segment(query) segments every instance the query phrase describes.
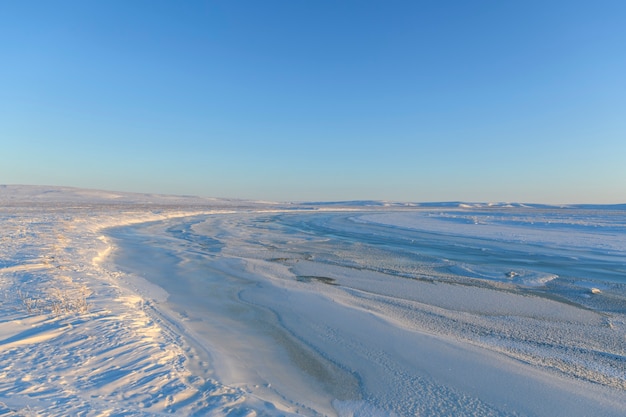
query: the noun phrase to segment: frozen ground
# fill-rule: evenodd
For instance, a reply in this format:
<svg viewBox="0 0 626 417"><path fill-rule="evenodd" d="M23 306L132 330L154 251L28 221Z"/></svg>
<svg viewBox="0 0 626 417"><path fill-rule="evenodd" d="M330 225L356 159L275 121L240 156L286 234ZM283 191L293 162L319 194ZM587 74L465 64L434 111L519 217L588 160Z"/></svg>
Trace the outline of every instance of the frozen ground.
<svg viewBox="0 0 626 417"><path fill-rule="evenodd" d="M319 416L509 415L626 416L626 212L623 207L545 207L457 205L389 205L374 203L291 205L115 193L45 187L0 186L0 415L104 415Z"/></svg>

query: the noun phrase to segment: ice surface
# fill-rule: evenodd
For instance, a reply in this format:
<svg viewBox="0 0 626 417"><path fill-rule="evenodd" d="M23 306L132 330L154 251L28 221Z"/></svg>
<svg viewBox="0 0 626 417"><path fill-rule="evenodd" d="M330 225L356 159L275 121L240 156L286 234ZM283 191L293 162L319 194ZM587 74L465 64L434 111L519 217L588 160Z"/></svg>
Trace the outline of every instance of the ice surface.
<svg viewBox="0 0 626 417"><path fill-rule="evenodd" d="M619 416L626 414L625 213L618 208L503 205L411 205L369 202L346 204L276 204L104 192L46 187L0 186L0 289L3 299L0 327L0 415L111 415L318 416L510 415Z"/></svg>

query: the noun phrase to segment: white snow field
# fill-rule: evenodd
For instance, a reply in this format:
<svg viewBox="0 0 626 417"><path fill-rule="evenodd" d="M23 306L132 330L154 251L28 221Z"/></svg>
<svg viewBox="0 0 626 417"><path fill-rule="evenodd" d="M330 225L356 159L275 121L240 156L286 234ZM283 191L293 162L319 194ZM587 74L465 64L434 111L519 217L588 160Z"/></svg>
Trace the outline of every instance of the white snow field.
<svg viewBox="0 0 626 417"><path fill-rule="evenodd" d="M375 202L288 204L118 193L55 187L0 186L0 415L150 416L154 415L253 416L626 416L626 206L546 206L454 204L385 204Z"/></svg>

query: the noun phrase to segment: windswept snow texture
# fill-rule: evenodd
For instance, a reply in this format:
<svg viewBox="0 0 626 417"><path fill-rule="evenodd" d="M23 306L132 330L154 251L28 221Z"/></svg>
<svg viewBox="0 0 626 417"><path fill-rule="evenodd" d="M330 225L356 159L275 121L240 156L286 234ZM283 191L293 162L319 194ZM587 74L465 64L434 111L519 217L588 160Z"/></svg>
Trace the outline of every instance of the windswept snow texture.
<svg viewBox="0 0 626 417"><path fill-rule="evenodd" d="M626 416L626 212L622 206L555 207L495 204L403 204L370 202L283 204L140 195L45 187L0 187L0 290L4 299L0 324L0 415L55 415L364 416Z"/></svg>

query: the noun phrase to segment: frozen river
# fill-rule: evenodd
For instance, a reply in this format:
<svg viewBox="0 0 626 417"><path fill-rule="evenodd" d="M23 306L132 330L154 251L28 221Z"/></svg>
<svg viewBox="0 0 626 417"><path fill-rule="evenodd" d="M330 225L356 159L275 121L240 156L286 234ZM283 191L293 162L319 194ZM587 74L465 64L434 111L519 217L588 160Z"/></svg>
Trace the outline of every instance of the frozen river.
<svg viewBox="0 0 626 417"><path fill-rule="evenodd" d="M624 415L626 411L626 213L615 208L449 207L411 209L330 210L332 209L241 212L193 216L111 229L106 233L116 242L114 261L121 270L155 284L169 295L155 297L166 316L193 347L196 372L238 388L276 410L275 414L388 416L439 415Z"/></svg>

